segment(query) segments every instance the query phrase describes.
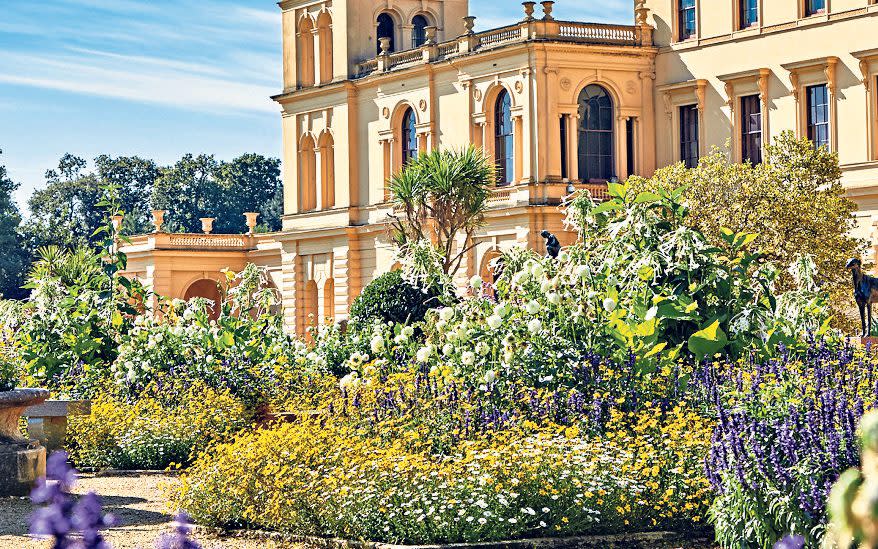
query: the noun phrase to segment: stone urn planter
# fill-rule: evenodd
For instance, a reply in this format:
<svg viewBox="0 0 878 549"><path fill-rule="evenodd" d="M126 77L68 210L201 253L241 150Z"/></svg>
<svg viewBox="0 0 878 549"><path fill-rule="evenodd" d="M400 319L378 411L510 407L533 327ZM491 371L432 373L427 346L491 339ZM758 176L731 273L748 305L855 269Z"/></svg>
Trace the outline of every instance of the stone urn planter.
<svg viewBox="0 0 878 549"><path fill-rule="evenodd" d="M28 495L36 479L45 475L46 453L38 441L31 441L23 436L19 429L19 419L25 408L42 403L51 395L46 389L17 389L10 391L0 392L0 496L24 496Z"/></svg>

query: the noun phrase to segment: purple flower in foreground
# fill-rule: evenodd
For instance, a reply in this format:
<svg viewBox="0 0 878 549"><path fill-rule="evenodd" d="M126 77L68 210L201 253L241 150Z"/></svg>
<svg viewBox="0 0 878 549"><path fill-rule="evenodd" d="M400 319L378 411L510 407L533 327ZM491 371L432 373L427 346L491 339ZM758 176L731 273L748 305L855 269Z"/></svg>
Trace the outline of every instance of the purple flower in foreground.
<svg viewBox="0 0 878 549"><path fill-rule="evenodd" d="M77 503L73 511L73 523L77 530L81 532L83 549L111 549L99 531L114 525L116 521L114 516L110 514L103 514L103 509L101 498L93 492L82 497Z"/></svg>
<svg viewBox="0 0 878 549"><path fill-rule="evenodd" d="M174 532L162 535L157 541L156 549L201 549L200 545L189 537L192 531L190 517L184 512L180 512L176 517L174 524Z"/></svg>
<svg viewBox="0 0 878 549"><path fill-rule="evenodd" d="M799 535L788 535L774 544L773 549L803 549L805 545L805 540L803 536Z"/></svg>

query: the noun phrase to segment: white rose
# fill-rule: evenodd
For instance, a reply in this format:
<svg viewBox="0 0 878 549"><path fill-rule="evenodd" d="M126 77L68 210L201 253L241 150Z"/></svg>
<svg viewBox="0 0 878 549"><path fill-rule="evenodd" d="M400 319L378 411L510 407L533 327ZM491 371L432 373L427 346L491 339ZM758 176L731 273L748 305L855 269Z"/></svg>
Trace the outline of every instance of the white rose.
<svg viewBox="0 0 878 549"><path fill-rule="evenodd" d="M533 319L527 323L527 327L529 331L533 334L535 334L541 331L542 327L541 321L538 319Z"/></svg>
<svg viewBox="0 0 878 549"><path fill-rule="evenodd" d="M588 276L589 272L589 267L586 265L580 265L577 269L577 274L579 278L584 279Z"/></svg>
<svg viewBox="0 0 878 549"><path fill-rule="evenodd" d="M541 290L543 293L547 293L548 291L552 289L553 286L551 281L547 279L543 279L541 283Z"/></svg>
<svg viewBox="0 0 878 549"><path fill-rule="evenodd" d="M465 351L461 356L461 362L465 365L470 366L475 363L475 354L470 351Z"/></svg>
<svg viewBox="0 0 878 549"><path fill-rule="evenodd" d="M504 318L508 315L509 311L509 306L505 303L501 303L496 305L494 309L494 314L502 318Z"/></svg>
<svg viewBox="0 0 878 549"><path fill-rule="evenodd" d="M526 272L520 271L521 272L516 272L513 276L511 281L513 286L520 286L525 280L527 276L528 276Z"/></svg>
<svg viewBox="0 0 878 549"><path fill-rule="evenodd" d="M445 321L441 320L436 323L435 327L438 332L443 332L448 324Z"/></svg>
<svg viewBox="0 0 878 549"><path fill-rule="evenodd" d="M407 327L404 327L401 333L406 337L411 337L414 333L414 328L410 326L405 326Z"/></svg>
<svg viewBox="0 0 878 549"><path fill-rule="evenodd" d="M340 380L339 385L341 389L345 389L350 387L354 387L358 381L358 376L357 372L351 372L345 376Z"/></svg>
<svg viewBox="0 0 878 549"><path fill-rule="evenodd" d="M502 324L503 318L497 315L493 315L487 318L487 323L490 328L495 330L499 328Z"/></svg>
<svg viewBox="0 0 878 549"><path fill-rule="evenodd" d="M440 310L439 315L441 320L447 322L454 318L455 312L453 308L449 307L445 307Z"/></svg>

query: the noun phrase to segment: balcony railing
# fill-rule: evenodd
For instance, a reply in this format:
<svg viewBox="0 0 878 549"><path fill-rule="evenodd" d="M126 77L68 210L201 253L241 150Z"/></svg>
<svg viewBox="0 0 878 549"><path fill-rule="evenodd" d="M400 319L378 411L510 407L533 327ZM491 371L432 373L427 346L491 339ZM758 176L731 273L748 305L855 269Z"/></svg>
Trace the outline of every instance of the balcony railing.
<svg viewBox="0 0 878 549"><path fill-rule="evenodd" d="M361 78L369 75L457 57L530 41L544 41L631 47L652 46L652 37L648 27L559 21L540 21L534 20L482 32L463 35L457 39L436 44L426 44L420 48L382 55L364 61L356 65L354 78Z"/></svg>

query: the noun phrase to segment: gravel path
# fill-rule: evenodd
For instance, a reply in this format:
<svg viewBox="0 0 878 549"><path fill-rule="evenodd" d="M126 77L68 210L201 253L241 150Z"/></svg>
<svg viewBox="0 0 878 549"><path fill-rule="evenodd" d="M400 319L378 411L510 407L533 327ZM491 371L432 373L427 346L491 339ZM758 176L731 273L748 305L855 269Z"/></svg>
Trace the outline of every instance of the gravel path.
<svg viewBox="0 0 878 549"><path fill-rule="evenodd" d="M82 495L92 490L102 496L106 512L112 512L120 520L120 525L109 531L107 537L115 549L151 549L155 547L155 540L161 533L170 531L172 518L167 512L162 486L175 482L175 478L163 475L147 474L124 476L98 476L82 474L74 492ZM0 498L0 549L42 549L49 546L45 541L31 539L27 534L27 519L33 508L28 498ZM202 535L195 536L205 549L223 549L230 548L253 549L260 548L287 549L291 546L264 540L219 539Z"/></svg>

